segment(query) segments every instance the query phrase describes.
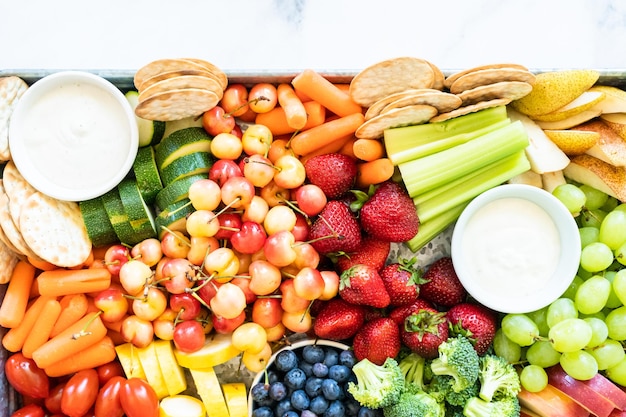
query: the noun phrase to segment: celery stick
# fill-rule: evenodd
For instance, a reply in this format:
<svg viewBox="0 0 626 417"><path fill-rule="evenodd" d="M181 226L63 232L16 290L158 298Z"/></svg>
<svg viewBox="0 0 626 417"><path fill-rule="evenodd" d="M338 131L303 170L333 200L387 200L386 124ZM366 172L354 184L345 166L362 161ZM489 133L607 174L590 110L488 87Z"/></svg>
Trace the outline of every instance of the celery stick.
<svg viewBox="0 0 626 417"><path fill-rule="evenodd" d="M475 131L495 123L503 121L509 121L506 106L498 106L450 119L445 121L405 127L394 128L385 130L384 135L384 142L387 154L393 161L396 155L410 149L452 136Z"/></svg>
<svg viewBox="0 0 626 417"><path fill-rule="evenodd" d="M457 187L449 189L439 194L417 206L417 211L420 221L427 223L442 213L456 206L461 203L469 201L481 193L491 188L501 184L518 174L530 169L530 164L523 149L496 162L488 165L489 169L485 170L481 169L479 175L473 175L457 184Z"/></svg>
<svg viewBox="0 0 626 417"><path fill-rule="evenodd" d="M435 237L456 221L461 214L463 210L470 202L465 202L443 213L427 222L421 223L417 234L410 240L406 242L407 247L413 252L417 252Z"/></svg>
<svg viewBox="0 0 626 417"><path fill-rule="evenodd" d="M521 122L517 121L494 131L488 133L468 142L440 152L421 158L416 159L399 165L399 169L408 192L411 197L418 195L443 185L506 156L510 155L528 146L528 136Z"/></svg>
<svg viewBox="0 0 626 417"><path fill-rule="evenodd" d="M465 132L451 136L431 141L427 143L417 144L410 148L405 149L399 152L388 154L393 164L396 165L418 158L430 155L467 142L511 123L509 119L499 121L470 132Z"/></svg>

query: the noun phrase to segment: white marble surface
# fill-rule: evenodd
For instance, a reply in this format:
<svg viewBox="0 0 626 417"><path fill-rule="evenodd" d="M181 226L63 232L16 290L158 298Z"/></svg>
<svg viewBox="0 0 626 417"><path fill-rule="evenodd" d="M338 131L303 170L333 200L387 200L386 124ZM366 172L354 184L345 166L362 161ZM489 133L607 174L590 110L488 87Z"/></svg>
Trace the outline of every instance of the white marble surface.
<svg viewBox="0 0 626 417"><path fill-rule="evenodd" d="M0 0L0 69L135 69L156 58L191 56L208 59L227 71L313 69L332 70L356 70L383 59L403 55L411 55L428 59L443 69L454 69L495 62L519 62L531 68L577 68L626 69L626 2L622 0L384 0L111 0L99 2L84 0Z"/></svg>

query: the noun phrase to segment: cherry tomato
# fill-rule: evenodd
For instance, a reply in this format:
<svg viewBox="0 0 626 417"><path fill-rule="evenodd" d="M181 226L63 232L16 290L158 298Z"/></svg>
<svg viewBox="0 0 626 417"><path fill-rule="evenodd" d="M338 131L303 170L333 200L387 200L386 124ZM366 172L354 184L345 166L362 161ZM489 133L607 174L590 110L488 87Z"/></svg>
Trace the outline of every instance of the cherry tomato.
<svg viewBox="0 0 626 417"><path fill-rule="evenodd" d="M120 401L120 393L123 385L125 384L126 378L122 376L114 375L101 388L98 393L95 404L95 413L97 416L110 417L121 417L125 414Z"/></svg>
<svg viewBox="0 0 626 417"><path fill-rule="evenodd" d="M120 401L123 409L127 417L159 417L159 401L156 393L152 387L144 380L139 378L129 378L123 383L120 395Z"/></svg>
<svg viewBox="0 0 626 417"><path fill-rule="evenodd" d="M47 410L51 413L58 414L62 413L61 406L61 400L65 384L65 381L57 384L50 389L48 397L45 398L44 404Z"/></svg>
<svg viewBox="0 0 626 417"><path fill-rule="evenodd" d="M10 417L44 417L45 413L43 408L36 404L29 404L15 411Z"/></svg>
<svg viewBox="0 0 626 417"><path fill-rule="evenodd" d="M123 376L125 375L122 367L120 363L116 360L100 366L96 368L97 374L98 372L99 385L102 386L109 380L114 376Z"/></svg>
<svg viewBox="0 0 626 417"><path fill-rule="evenodd" d="M80 417L85 415L95 403L99 389L98 372L94 369L86 369L77 372L68 380L63 391L61 402L61 408L63 413L70 417Z"/></svg>
<svg viewBox="0 0 626 417"><path fill-rule="evenodd" d="M5 364L5 371L7 380L16 391L25 396L36 398L44 398L48 397L50 384L49 378L42 369L37 366L33 359L27 358L20 352L10 355Z"/></svg>

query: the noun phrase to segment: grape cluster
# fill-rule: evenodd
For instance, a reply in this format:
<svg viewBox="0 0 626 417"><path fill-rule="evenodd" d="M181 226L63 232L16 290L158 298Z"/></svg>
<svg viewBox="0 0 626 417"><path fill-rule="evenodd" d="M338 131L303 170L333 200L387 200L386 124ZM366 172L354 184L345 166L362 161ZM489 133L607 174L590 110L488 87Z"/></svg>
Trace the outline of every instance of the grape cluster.
<svg viewBox="0 0 626 417"><path fill-rule="evenodd" d="M578 272L562 296L544 308L525 314L511 313L504 316L494 342L494 351L511 362L524 364L520 376L522 386L529 391L540 391L547 385L548 379L545 369L558 364L573 378L586 381L601 372L619 385L626 385L626 356L623 344L626 340L626 205L613 197L587 185L567 183L554 188L553 193L576 218L581 238L581 257Z"/></svg>

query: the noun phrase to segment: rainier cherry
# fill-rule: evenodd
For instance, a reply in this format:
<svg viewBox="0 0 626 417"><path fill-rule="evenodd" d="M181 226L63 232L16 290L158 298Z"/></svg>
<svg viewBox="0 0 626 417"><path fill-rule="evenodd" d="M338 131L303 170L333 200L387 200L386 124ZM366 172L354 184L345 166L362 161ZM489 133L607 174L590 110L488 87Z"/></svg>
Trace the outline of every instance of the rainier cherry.
<svg viewBox="0 0 626 417"><path fill-rule="evenodd" d="M122 337L126 342L130 342L135 346L140 348L148 346L153 341L154 335L154 329L151 321L142 319L135 315L128 315L122 323L120 332Z"/></svg>
<svg viewBox="0 0 626 417"><path fill-rule="evenodd" d="M301 161L295 155L286 154L277 159L274 164L277 167L274 175L274 182L280 187L290 189L294 189L302 185L306 178L306 173L305 168Z"/></svg>
<svg viewBox="0 0 626 417"><path fill-rule="evenodd" d="M277 93L277 89L273 84L265 82L258 83L251 87L248 96L250 109L257 113L265 113L273 109L278 104Z"/></svg>
<svg viewBox="0 0 626 417"><path fill-rule="evenodd" d="M146 264L151 267L157 264L160 259L162 258L163 254L161 246L161 242L155 238L147 238L133 246L130 253L133 258L138 259Z"/></svg>
<svg viewBox="0 0 626 417"><path fill-rule="evenodd" d="M211 322L213 327L217 333L222 334L230 334L238 327L246 321L246 312L242 310L239 315L233 318L227 318L214 314L211 317Z"/></svg>
<svg viewBox="0 0 626 417"><path fill-rule="evenodd" d="M250 203L256 192L256 189L250 180L244 177L235 176L230 178L221 186L221 197L224 204L232 208L241 208L245 207Z"/></svg>
<svg viewBox="0 0 626 417"><path fill-rule="evenodd" d="M203 267L205 273L216 281L221 283L229 281L239 272L239 259L231 248L225 247L220 247L206 255Z"/></svg>
<svg viewBox="0 0 626 417"><path fill-rule="evenodd" d="M210 308L214 314L229 319L233 319L239 316L246 309L246 298L241 288L231 283L225 283L219 287L216 294L210 301Z"/></svg>
<svg viewBox="0 0 626 417"><path fill-rule="evenodd" d="M195 209L198 210L202 209L212 211L216 209L221 202L221 189L218 183L208 178L195 181L189 187L188 197Z"/></svg>
<svg viewBox="0 0 626 417"><path fill-rule="evenodd" d="M94 306L103 312L99 315L104 322L111 323L121 320L127 314L129 306L128 298L124 295L123 291L119 288L113 286L102 291L93 297Z"/></svg>
<svg viewBox="0 0 626 417"><path fill-rule="evenodd" d="M257 323L265 328L270 328L276 326L281 322L283 310L281 306L281 301L279 298L271 297L259 297L252 305L251 318L253 322Z"/></svg>
<svg viewBox="0 0 626 417"><path fill-rule="evenodd" d="M255 187L262 187L268 184L275 177L276 169L268 158L260 154L253 154L242 159L243 165L243 175L252 182Z"/></svg>
<svg viewBox="0 0 626 417"><path fill-rule="evenodd" d="M180 294L185 292L189 288L193 287L195 281L196 271L193 264L186 258L171 258L162 266L160 283L165 287L170 294Z"/></svg>
<svg viewBox="0 0 626 417"><path fill-rule="evenodd" d="M230 243L235 250L243 254L252 254L262 249L267 237L266 231L259 223L252 221L244 221L241 225L240 230L233 233L230 237Z"/></svg>
<svg viewBox="0 0 626 417"><path fill-rule="evenodd" d="M263 251L267 260L278 267L284 267L289 265L296 260L297 255L293 248L295 241L294 235L289 231L283 230L268 236L263 247Z"/></svg>
<svg viewBox="0 0 626 417"><path fill-rule="evenodd" d="M114 244L107 248L104 255L104 259L106 267L113 276L117 276L123 264L127 262L130 258L130 252L129 248L124 245L120 244Z"/></svg>
<svg viewBox="0 0 626 417"><path fill-rule="evenodd" d="M265 260L255 260L249 265L248 272L250 276L250 282L249 287L252 292L257 295L268 295L274 292L280 286L282 279L281 271L278 267Z"/></svg>
<svg viewBox="0 0 626 417"><path fill-rule="evenodd" d="M266 155L269 151L273 138L271 131L267 126L259 124L254 124L249 126L243 133L242 139L243 151L248 155L257 154Z"/></svg>
<svg viewBox="0 0 626 417"><path fill-rule="evenodd" d="M177 313L170 308L166 308L166 310L156 319L152 323L153 325L154 335L160 339L165 340L172 340L174 331L176 317Z"/></svg>
<svg viewBox="0 0 626 417"><path fill-rule="evenodd" d="M308 216L312 217L320 213L326 204L328 199L320 187L314 184L304 184L296 189L295 198L299 209Z"/></svg>
<svg viewBox="0 0 626 417"><path fill-rule="evenodd" d="M161 245L164 256L172 258L185 258L190 248L189 238L179 231L166 231L161 240Z"/></svg>
<svg viewBox="0 0 626 417"><path fill-rule="evenodd" d="M270 344L266 342L263 348L260 352L252 352L249 350L244 351L241 358L242 362L246 368L252 372L260 372L265 370L273 352ZM266 334L265 338L267 339L267 333L264 329L265 334Z"/></svg>
<svg viewBox="0 0 626 417"><path fill-rule="evenodd" d="M186 320L175 325L173 336L173 341L176 347L183 352L194 352L202 348L206 340L203 326L199 321L193 320Z"/></svg>
<svg viewBox="0 0 626 417"><path fill-rule="evenodd" d="M238 164L232 160L224 159L219 159L214 162L210 169L207 177L217 183L221 187L230 178L236 176L244 176Z"/></svg>
<svg viewBox="0 0 626 417"><path fill-rule="evenodd" d="M267 342L267 335L264 328L260 325L254 322L245 322L233 331L231 339L234 347L243 352L259 353L263 350Z"/></svg>
<svg viewBox="0 0 626 417"><path fill-rule="evenodd" d="M238 83L228 85L223 94L220 104L225 111L235 117L243 116L249 109L248 102L248 90L245 85Z"/></svg>
<svg viewBox="0 0 626 417"><path fill-rule="evenodd" d="M264 219L263 225L267 234L270 235L284 230L291 231L295 225L297 219L294 210L285 205L277 205L270 208Z"/></svg>
<svg viewBox="0 0 626 417"><path fill-rule="evenodd" d="M202 117L202 126L207 133L212 136L216 136L221 133L230 133L234 128L236 123L234 117L231 115L226 113L221 106L216 106L205 112Z"/></svg>
<svg viewBox="0 0 626 417"><path fill-rule="evenodd" d="M218 217L214 212L207 210L195 210L187 217L186 226L187 233L191 236L196 237L212 237L216 235L220 228L220 223ZM186 257L190 248L189 246L185 256Z"/></svg>
<svg viewBox="0 0 626 417"><path fill-rule="evenodd" d="M261 196L255 195L252 199L249 204L244 207L244 211L242 215L242 221L250 221L262 224L269 209L269 205Z"/></svg>
<svg viewBox="0 0 626 417"><path fill-rule="evenodd" d="M167 298L163 292L163 291L155 287L149 287L144 296L136 298L132 301L132 310L135 315L140 318L150 322L154 321L164 312L167 307Z"/></svg>
<svg viewBox="0 0 626 417"><path fill-rule="evenodd" d="M210 149L211 154L216 158L233 160L238 158L241 154L243 150L242 141L235 135L229 132L227 133L224 132L217 135L211 140Z"/></svg>
<svg viewBox="0 0 626 417"><path fill-rule="evenodd" d="M147 286L152 283L153 277L153 272L151 268L144 263L138 260L132 259L124 264L120 270L119 273L120 282L125 291L132 296L136 296L142 293Z"/></svg>

